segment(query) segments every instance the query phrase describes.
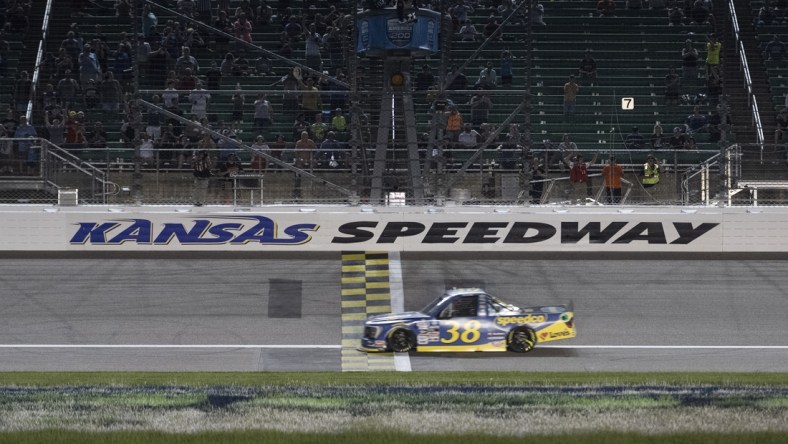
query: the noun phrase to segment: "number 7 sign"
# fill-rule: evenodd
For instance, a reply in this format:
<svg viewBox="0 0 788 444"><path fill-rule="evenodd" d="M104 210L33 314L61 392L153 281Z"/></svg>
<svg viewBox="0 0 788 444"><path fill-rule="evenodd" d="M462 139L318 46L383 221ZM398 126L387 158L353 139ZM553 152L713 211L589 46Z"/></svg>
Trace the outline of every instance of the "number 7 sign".
<svg viewBox="0 0 788 444"><path fill-rule="evenodd" d="M626 97L621 99L621 106L622 110L633 110L634 108L634 98L630 97Z"/></svg>

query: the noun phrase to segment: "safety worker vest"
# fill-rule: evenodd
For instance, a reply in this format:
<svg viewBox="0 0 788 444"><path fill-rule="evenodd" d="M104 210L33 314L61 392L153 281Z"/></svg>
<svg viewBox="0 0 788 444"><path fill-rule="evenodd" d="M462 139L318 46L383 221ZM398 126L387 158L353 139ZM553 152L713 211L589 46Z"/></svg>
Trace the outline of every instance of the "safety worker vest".
<svg viewBox="0 0 788 444"><path fill-rule="evenodd" d="M648 162L644 164L644 176L641 182L645 185L656 185L659 181L659 165L655 163L656 164L650 165Z"/></svg>

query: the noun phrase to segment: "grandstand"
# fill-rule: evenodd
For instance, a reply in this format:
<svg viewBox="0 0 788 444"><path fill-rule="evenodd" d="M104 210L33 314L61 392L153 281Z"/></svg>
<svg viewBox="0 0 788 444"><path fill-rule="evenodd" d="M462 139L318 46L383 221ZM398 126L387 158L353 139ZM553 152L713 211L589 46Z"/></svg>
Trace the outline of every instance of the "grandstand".
<svg viewBox="0 0 788 444"><path fill-rule="evenodd" d="M759 24L754 21L763 2L717 0L710 2L712 18L697 24L689 8L681 25L670 25L666 8L627 9L620 1L614 16L600 16L593 2L550 1L540 9L537 1L503 2L430 1L439 23L439 51L373 53L358 50L356 23L367 11L368 2L242 1L211 2L211 11L199 11L200 1L54 0L43 3L6 2L1 102L8 107L5 136L10 138L19 115L28 115L39 136L29 154L19 152L19 141L4 143L16 151L0 165L0 201L6 203L58 203L58 190L79 189L79 203L191 204L194 200L193 155L203 149L209 150L213 175L209 180L207 204L242 205L303 203L442 204L447 202L493 204L574 204L568 171L557 144L568 133L591 164L592 191L578 203L602 203L601 163L613 154L625 168L628 204L709 204L712 200L749 203L749 193L736 193L739 183L758 181L779 189L786 173L784 146L773 144L774 122L788 90L780 70L786 61L764 60L759 47L776 35L787 40L784 23ZM684 79L677 104L665 103L666 77L673 67L681 73L681 51L688 39L699 54L699 70L693 81ZM706 37L714 32L722 38L722 93L708 89L704 67ZM669 147L674 129L683 129L694 107L712 124L693 134L695 146ZM446 117L453 106L479 136L464 146L446 127ZM640 186L644 161L652 153L663 168L660 186L647 189ZM102 72L91 87L81 66L83 46L90 43ZM577 77L579 88L575 114L564 114L564 86L571 74ZM263 94L270 104L271 122L256 124L254 102ZM577 70L586 53L597 63L597 78L582 78ZM481 71L488 66L498 71L494 85L478 85ZM59 112L66 128L48 128L46 115ZM230 153L237 153L242 169L239 177L225 162ZM511 53L511 81L504 82L502 54ZM298 140L305 129L316 146L310 153ZM626 142L634 126L639 128L643 143ZM180 101L167 107L170 79ZM239 29L241 11L250 19L251 33ZM404 25L413 17L400 21L393 5L383 12ZM665 134L658 143L651 134L658 122ZM205 110L191 103L211 94ZM336 133L336 144L322 144L330 130ZM181 59L186 45L197 64ZM781 201L781 194L761 193L761 198ZM30 88L19 78L24 70L31 77ZM478 32L473 35L464 27L466 17ZM262 150L256 136L263 136L270 150ZM20 22L17 5L23 8L28 23ZM71 97L68 90L76 82L82 88ZM685 2L667 2L667 7L685 8ZM481 95L489 98L489 106L477 106ZM401 74L402 85L393 83L392 74ZM193 94L195 80L206 91ZM306 43L318 33L319 45ZM334 121L340 108L345 121ZM635 106L623 110L624 99ZM118 82L105 79L110 71ZM544 10L543 23L535 14Z"/></svg>

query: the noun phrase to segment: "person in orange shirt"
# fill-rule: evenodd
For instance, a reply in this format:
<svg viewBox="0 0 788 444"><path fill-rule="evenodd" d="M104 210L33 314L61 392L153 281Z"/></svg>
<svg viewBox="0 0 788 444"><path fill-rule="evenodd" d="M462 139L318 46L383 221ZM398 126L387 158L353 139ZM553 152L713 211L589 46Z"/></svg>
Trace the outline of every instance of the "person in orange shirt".
<svg viewBox="0 0 788 444"><path fill-rule="evenodd" d="M615 157L611 156L608 164L603 167L602 174L604 181L606 194L608 197L608 202L612 204L616 204L620 202L621 196L621 180L624 174L623 169L617 162Z"/></svg>

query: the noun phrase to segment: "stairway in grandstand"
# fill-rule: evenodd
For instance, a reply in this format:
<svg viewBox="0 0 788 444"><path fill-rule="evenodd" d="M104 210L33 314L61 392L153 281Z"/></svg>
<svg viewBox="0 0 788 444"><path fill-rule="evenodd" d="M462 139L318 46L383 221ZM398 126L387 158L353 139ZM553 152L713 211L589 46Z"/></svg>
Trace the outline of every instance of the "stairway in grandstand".
<svg viewBox="0 0 788 444"><path fill-rule="evenodd" d="M609 150L623 148L623 140L635 125L646 138L650 135L656 122L660 122L666 134L670 134L672 129L683 124L687 116L692 113L692 105L666 106L664 102L665 78L671 67L681 67L681 50L686 39L691 39L703 58L703 37L708 31L707 26L691 25L680 27L669 27L664 9L626 10L621 3L615 17L599 17L592 3L562 2L546 3L545 19L547 26L534 28L532 90L535 96L533 118L534 136L555 141L564 133L572 134L580 148L603 153ZM590 51L598 66L598 78L595 82L577 80L580 86L577 102L577 114L574 123L567 123L562 115L563 87L570 74L577 74L579 64L586 51ZM681 93L693 97L704 92L700 77L695 85L683 85ZM707 134L699 134L696 138L702 148L715 148L710 143ZM635 110L622 110L621 98L634 98ZM646 153L631 156L632 162L641 162ZM702 111L707 114L711 107L705 104Z"/></svg>
<svg viewBox="0 0 788 444"><path fill-rule="evenodd" d="M767 43L776 35L784 42L788 42L788 31L785 24L755 25L755 21L760 8L768 3L762 0L750 1L734 0L739 18L741 33L750 66L750 72L753 79L755 96L757 97L763 127L765 142L763 150L763 162L758 161L744 162L743 176L747 178L788 180L788 167L786 167L786 144L788 137L783 137L782 142L775 146L774 142L777 114L784 107L785 99L784 94L788 93L788 77L785 70L788 65L788 58L781 61L767 59L763 53Z"/></svg>

